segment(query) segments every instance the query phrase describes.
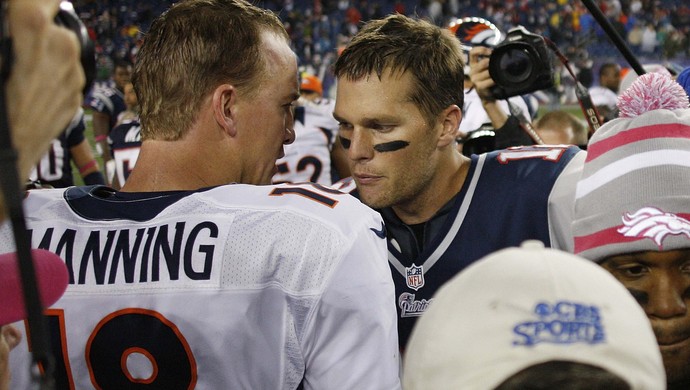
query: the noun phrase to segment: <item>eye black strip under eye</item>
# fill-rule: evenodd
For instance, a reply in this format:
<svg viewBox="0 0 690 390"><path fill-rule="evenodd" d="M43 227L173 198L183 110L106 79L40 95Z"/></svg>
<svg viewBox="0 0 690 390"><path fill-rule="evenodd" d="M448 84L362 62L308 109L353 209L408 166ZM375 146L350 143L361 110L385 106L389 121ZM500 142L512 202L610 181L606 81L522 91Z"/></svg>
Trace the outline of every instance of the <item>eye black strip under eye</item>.
<svg viewBox="0 0 690 390"><path fill-rule="evenodd" d="M400 140L393 141L374 145L374 149L378 152L390 152L395 151L406 148L410 143L406 141Z"/></svg>
<svg viewBox="0 0 690 390"><path fill-rule="evenodd" d="M396 140L398 141L393 141L385 143L378 144L373 147L378 152L390 152L399 150L409 146L409 142L400 140ZM344 149L349 149L351 145L351 141L339 135L340 142Z"/></svg>

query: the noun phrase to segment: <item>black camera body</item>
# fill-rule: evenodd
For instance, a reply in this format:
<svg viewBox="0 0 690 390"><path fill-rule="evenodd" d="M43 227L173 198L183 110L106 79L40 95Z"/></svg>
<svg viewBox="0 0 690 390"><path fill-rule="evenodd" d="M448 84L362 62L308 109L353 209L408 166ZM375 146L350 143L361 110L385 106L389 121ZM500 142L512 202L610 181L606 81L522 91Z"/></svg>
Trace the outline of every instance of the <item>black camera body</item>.
<svg viewBox="0 0 690 390"><path fill-rule="evenodd" d="M490 57L489 66L489 74L496 84L491 90L495 98L502 99L552 87L554 83L555 74L552 66L554 57L553 53L548 47L545 40L542 36L528 32L524 27L518 26L508 31L505 40L494 48Z"/></svg>
<svg viewBox="0 0 690 390"><path fill-rule="evenodd" d="M84 96L88 92L96 76L96 64L95 47L94 43L90 38L85 26L76 13L72 4L68 1L63 0L60 5L58 12L54 20L57 25L65 27L74 33L77 37L80 47L80 56L81 64L85 74L85 85L83 90Z"/></svg>

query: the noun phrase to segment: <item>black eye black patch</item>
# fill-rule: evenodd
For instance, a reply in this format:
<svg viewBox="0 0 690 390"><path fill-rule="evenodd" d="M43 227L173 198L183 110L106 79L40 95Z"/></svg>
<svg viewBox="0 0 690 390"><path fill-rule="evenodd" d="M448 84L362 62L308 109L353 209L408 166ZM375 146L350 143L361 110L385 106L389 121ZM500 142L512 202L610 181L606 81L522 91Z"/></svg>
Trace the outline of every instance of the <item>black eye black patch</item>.
<svg viewBox="0 0 690 390"><path fill-rule="evenodd" d="M409 146L410 142L399 140L395 141L384 143L378 144L373 147L375 151L380 152L390 152L399 150ZM340 143L344 149L349 149L351 145L351 140L345 138L341 136L339 136Z"/></svg>
<svg viewBox="0 0 690 390"><path fill-rule="evenodd" d="M400 140L393 141L374 145L374 149L378 152L390 152L400 150L406 148L410 143L406 141Z"/></svg>

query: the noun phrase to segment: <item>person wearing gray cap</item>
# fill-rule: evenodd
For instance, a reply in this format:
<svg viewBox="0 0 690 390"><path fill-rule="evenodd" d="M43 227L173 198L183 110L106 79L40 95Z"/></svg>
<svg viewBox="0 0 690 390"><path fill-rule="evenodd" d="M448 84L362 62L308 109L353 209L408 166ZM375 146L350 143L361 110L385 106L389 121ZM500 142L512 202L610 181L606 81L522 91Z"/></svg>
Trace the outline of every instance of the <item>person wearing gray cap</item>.
<svg viewBox="0 0 690 390"><path fill-rule="evenodd" d="M668 76L660 73L648 73L638 78L618 99L620 117L604 124L591 138L581 178L577 185L573 228L575 253L599 264L609 271L628 288L647 314L655 333L664 362L669 389L689 389L690 385L690 255L690 113L688 97L682 87Z"/></svg>

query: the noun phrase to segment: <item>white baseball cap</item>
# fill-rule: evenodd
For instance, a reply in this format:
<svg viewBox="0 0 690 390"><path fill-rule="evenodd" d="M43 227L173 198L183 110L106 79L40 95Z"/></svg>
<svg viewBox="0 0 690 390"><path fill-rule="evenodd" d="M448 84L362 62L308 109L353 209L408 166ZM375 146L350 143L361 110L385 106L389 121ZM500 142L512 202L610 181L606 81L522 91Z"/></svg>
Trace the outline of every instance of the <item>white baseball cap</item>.
<svg viewBox="0 0 690 390"><path fill-rule="evenodd" d="M479 260L454 277L437 292L430 307L417 322L405 352L403 386L406 390L423 389L493 389L518 372L533 365L553 360L570 361L597 366L617 375L629 383L632 389L663 389L666 385L664 366L652 328L644 312L628 291L608 272L592 262L568 253L546 248L538 241L526 241L521 247L501 250Z"/></svg>

